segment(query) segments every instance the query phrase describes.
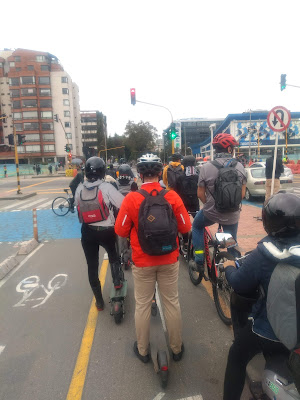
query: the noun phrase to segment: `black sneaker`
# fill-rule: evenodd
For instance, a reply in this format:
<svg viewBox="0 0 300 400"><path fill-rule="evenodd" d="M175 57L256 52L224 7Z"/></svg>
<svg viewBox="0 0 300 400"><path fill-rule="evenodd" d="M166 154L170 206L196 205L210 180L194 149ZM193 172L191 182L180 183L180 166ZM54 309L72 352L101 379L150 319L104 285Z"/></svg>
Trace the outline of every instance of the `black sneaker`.
<svg viewBox="0 0 300 400"><path fill-rule="evenodd" d="M134 349L133 347L134 352L139 359L144 363L148 363L150 359L150 355L148 354L144 356L142 356L139 352L137 344L137 341L135 341L134 344Z"/></svg>
<svg viewBox="0 0 300 400"><path fill-rule="evenodd" d="M202 263L197 263L197 261L195 267L197 272L199 272L199 274L204 275L204 264Z"/></svg>
<svg viewBox="0 0 300 400"><path fill-rule="evenodd" d="M103 299L101 300L99 300L95 302L95 305L98 311L103 311L104 309L104 303Z"/></svg>
<svg viewBox="0 0 300 400"><path fill-rule="evenodd" d="M184 352L184 345L182 342L181 350L178 354L174 354L172 351L173 359L173 360L177 362L181 360Z"/></svg>

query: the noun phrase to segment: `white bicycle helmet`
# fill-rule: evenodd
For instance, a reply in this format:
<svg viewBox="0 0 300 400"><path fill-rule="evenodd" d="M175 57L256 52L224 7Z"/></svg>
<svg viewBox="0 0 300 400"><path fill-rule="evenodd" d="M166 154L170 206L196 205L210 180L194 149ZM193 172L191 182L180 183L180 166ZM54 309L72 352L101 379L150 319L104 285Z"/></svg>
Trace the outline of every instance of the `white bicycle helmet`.
<svg viewBox="0 0 300 400"><path fill-rule="evenodd" d="M141 174L145 176L159 176L162 171L163 167L161 160L158 156L151 153L147 153L147 154L141 156L138 161L137 166L137 171Z"/></svg>

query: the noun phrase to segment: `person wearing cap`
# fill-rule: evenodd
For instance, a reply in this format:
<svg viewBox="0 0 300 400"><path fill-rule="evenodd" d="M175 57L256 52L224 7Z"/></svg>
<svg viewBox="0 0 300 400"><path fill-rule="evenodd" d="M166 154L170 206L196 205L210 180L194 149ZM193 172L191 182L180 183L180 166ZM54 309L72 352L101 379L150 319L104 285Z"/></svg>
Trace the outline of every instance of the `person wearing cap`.
<svg viewBox="0 0 300 400"><path fill-rule="evenodd" d="M163 182L166 187L167 190L175 190L176 192L176 183L179 176L184 175L184 167L181 163L182 156L178 153L173 153L175 154L172 154L170 163L164 168L163 173Z"/></svg>

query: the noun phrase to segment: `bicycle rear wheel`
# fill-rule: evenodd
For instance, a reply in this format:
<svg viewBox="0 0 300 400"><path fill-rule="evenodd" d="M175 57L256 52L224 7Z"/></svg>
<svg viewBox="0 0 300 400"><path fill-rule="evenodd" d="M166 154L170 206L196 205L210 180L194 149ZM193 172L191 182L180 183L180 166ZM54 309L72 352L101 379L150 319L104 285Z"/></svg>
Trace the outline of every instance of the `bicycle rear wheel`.
<svg viewBox="0 0 300 400"><path fill-rule="evenodd" d="M217 265L216 268L218 276L216 276L212 283L214 301L219 316L223 322L227 325L231 325L232 321L231 320L230 301L230 297L232 289L227 280L225 275L225 271L221 271ZM215 264L223 263L227 260L231 260L233 259L232 255L227 252L221 252L216 254L215 260ZM213 264L213 269L215 267Z"/></svg>
<svg viewBox="0 0 300 400"><path fill-rule="evenodd" d="M192 237L190 237L189 240L188 245L187 256L189 272L189 275L192 283L196 286L200 284L203 278L203 273L198 271L197 265L194 259L194 254L192 241Z"/></svg>
<svg viewBox="0 0 300 400"><path fill-rule="evenodd" d="M70 211L71 205L68 199L64 197L59 197L55 198L52 204L52 209L54 213L58 216L63 216L67 214Z"/></svg>

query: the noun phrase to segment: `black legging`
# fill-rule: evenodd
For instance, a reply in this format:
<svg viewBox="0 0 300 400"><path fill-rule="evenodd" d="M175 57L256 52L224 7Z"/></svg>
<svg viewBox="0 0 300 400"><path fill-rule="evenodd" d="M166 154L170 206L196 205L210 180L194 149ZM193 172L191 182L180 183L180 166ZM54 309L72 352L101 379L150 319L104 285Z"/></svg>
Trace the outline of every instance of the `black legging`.
<svg viewBox="0 0 300 400"><path fill-rule="evenodd" d="M223 400L239 400L243 390L245 381L247 365L254 356L262 352L266 360L266 361L276 354L276 358L279 357L283 360L287 360L289 356L289 352L282 343L269 340L261 337L252 332L252 323L250 320L245 326L238 329L235 339L229 351L227 365L225 375Z"/></svg>
<svg viewBox="0 0 300 400"><path fill-rule="evenodd" d="M96 298L96 301L101 295L101 285L100 285L98 269L99 263L99 246L102 246L107 252L111 268L111 272L114 283L119 279L119 258L116 250L115 243L116 235L115 237L114 227L110 227L100 231L89 228L87 224L82 224L81 234L82 233L81 241L88 267L88 272L89 282Z"/></svg>

